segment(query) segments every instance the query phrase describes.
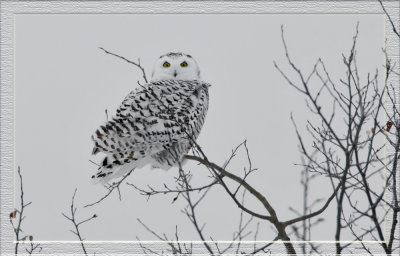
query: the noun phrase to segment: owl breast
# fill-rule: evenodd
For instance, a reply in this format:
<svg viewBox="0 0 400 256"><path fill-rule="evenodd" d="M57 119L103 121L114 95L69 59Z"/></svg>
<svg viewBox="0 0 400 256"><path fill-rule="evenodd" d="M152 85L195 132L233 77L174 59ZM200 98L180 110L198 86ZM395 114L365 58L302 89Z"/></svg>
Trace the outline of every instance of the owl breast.
<svg viewBox="0 0 400 256"><path fill-rule="evenodd" d="M105 156L101 162L99 171L93 178L100 178L104 181L123 175L127 170L149 164L159 168L168 169L179 164L182 160L184 155L188 152L197 138L203 126L209 103L208 84L197 80L190 81L184 80L158 80L142 86L128 94L119 107L116 116L96 130L92 137L94 144L93 154L101 153Z"/></svg>
<svg viewBox="0 0 400 256"><path fill-rule="evenodd" d="M178 120L180 116L185 116L184 120L180 119L179 124L185 128L187 138L174 143L169 147L151 156L154 161L153 166L164 169L168 169L179 164L182 160L185 154L192 148L194 143L199 135L205 120L209 104L208 84L201 84L195 86L191 93L190 97L188 97L189 105L193 105L193 107L183 111L186 113L178 113Z"/></svg>

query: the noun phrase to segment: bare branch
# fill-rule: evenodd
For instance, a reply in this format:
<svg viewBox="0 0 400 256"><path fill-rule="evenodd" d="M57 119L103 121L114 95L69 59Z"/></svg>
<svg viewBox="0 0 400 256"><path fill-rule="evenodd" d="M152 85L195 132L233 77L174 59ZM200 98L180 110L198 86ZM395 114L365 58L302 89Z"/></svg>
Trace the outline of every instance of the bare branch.
<svg viewBox="0 0 400 256"><path fill-rule="evenodd" d="M139 68L142 72L143 80L146 82L144 83L148 83L148 82L144 68L142 67L140 63L140 59L139 58L138 62L134 62L114 53L110 52L106 50L102 47L99 47L99 49L103 50L106 54L110 54L111 55L119 58L126 61L127 62L134 65Z"/></svg>
<svg viewBox="0 0 400 256"><path fill-rule="evenodd" d="M392 19L388 13L381 0L378 0L378 1L380 4L382 8L382 9L386 15L386 16L391 24L393 32L400 38L400 34L397 30L395 25Z"/></svg>
<svg viewBox="0 0 400 256"><path fill-rule="evenodd" d="M108 191L105 195L98 200L96 202L85 205L84 208L89 207L90 207L97 204L101 202L110 196L113 191L116 190L117 190L119 194L119 198L121 201L121 196L120 192L119 187L122 183L135 169L134 167L131 171L130 171L125 175L117 182L113 182L112 184L107 187Z"/></svg>
<svg viewBox="0 0 400 256"><path fill-rule="evenodd" d="M9 220L13 228L13 231L15 235L15 240L16 240L14 249L15 255L18 255L20 242L26 241L25 240L29 237L30 241L32 236L27 236L27 235L22 237L22 223L25 218L24 213L25 208L31 204L33 202L24 203L24 193L23 180L21 172L21 169L18 165L18 170L17 170L20 182L20 208L16 209L12 212L11 212L9 216ZM14 219L18 219L17 220L16 226L14 223Z"/></svg>
<svg viewBox="0 0 400 256"><path fill-rule="evenodd" d="M83 242L84 240L81 235L80 233L79 226L93 219L99 217L95 214L88 218L82 221L80 221L76 220L76 217L77 207L75 207L74 202L77 190L76 188L73 195L71 203L70 210L71 215L69 216L63 213L61 214L74 225L75 231L70 230L72 231L71 232L77 236L79 240L83 251L85 255L88 255L85 247Z"/></svg>

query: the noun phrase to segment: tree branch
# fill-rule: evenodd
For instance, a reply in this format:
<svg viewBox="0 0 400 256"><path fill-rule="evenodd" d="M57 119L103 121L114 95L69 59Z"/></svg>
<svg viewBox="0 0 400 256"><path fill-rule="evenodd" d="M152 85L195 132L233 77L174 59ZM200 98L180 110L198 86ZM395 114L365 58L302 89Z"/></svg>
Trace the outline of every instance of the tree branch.
<svg viewBox="0 0 400 256"><path fill-rule="evenodd" d="M74 202L77 190L76 188L72 197L72 201L71 203L70 210L71 216L67 216L66 214L62 213L62 215L74 225L75 231L73 231L71 230L72 233L77 236L79 240L83 251L86 256L88 255L85 247L83 242L84 240L81 235L80 233L79 226L93 219L98 217L96 214L82 221L77 221L76 218L77 207L74 206Z"/></svg>
<svg viewBox="0 0 400 256"><path fill-rule="evenodd" d="M114 53L110 52L106 50L102 47L99 47L99 49L103 50L106 54L110 54L111 55L119 58L129 63L134 65L142 71L142 76L145 83L149 83L148 82L144 68L142 67L140 63L140 59L138 59L138 62L134 62Z"/></svg>

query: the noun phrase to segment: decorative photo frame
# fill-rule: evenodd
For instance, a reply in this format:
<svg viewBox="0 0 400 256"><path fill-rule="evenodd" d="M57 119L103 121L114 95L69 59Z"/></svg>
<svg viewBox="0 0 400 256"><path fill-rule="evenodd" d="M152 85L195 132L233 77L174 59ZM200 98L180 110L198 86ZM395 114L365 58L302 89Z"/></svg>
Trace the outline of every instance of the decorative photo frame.
<svg viewBox="0 0 400 256"><path fill-rule="evenodd" d="M399 252L399 203L395 195L399 191L399 7L397 1L213 1L213 2L182 1L182 2L167 2L167 1L1 1L1 255L144 255L144 254L170 255L386 254ZM147 183L144 172L135 172L134 182L125 180L132 172L122 175L120 181L109 183L108 191L88 188L91 172L78 176L71 170L76 167L67 160L76 159L71 151L54 148L72 143L71 136L60 133L71 129L79 140L85 140L86 129L64 124L61 120L85 113L74 94L82 98L88 97L88 103L94 103L90 113L94 115L78 121L88 120L82 127L99 128L102 121L109 120L116 111L113 107L125 96L128 86L118 92L105 89L107 83L145 85L151 77L150 62L164 52L154 52L151 44L162 46L154 34L159 33L164 45L171 47L165 35L172 30L166 24L173 24L180 28L193 28L207 36L204 41L205 49L193 56L198 61L202 71L202 78L210 77L210 107L205 123L210 127L208 120L220 120L211 127L201 132L198 144L187 135L195 150L184 157L191 164L187 174L182 161L175 172L161 172L155 170L148 174L155 181L154 177L164 177L155 185ZM336 89L333 75L355 72L348 84L353 84L362 97L373 97L365 102L367 110L372 103L386 110L379 114L369 116L363 128L364 144L356 144L362 148L370 141L378 144L375 163L382 166L375 173L385 172L379 176L385 185L369 179L369 175L349 181L369 184L374 192L365 191L354 185L353 190L343 191L342 198L349 198L349 204L342 207L356 210L351 213L343 213L342 225L348 227L340 239L341 228L336 228L334 220L311 235L312 226L324 221L318 217L329 208L333 213L322 218L336 218L335 213L341 212L332 205L339 200L341 172L327 174L309 149L321 150L317 143L334 142L335 135L312 125L315 119L302 118L310 122L308 128L323 140L309 140L314 143L302 144L308 122L302 123L295 113L284 111L286 104L298 107L291 96L280 94L282 91L290 90L304 96L311 112L323 119L325 116L319 112L331 103L322 102L320 106L317 100L321 92L308 93L308 79L318 79L325 86L332 86L324 97L331 95L339 106L330 113L340 113L340 108L347 109L339 104L349 100ZM287 191L287 197L297 197L299 193L293 193L290 188L298 188L271 171L260 178L251 178L263 158L249 153L257 138L246 140L252 129L239 134L242 127L249 127L249 123L258 118L266 121L253 124L260 130L267 128L269 130L261 136L259 142L275 137L273 152L269 148L264 160L272 161L274 157L287 166L295 164L300 171L295 174L302 180L296 180L304 196L310 188L308 186L315 177L329 175L332 185L327 178L328 194L310 196L301 213L290 205L278 206L283 197L273 199L268 196L275 189L279 195L279 187ZM286 24L294 24L295 16L329 15L334 18L331 21L322 21L334 28L337 21L338 30L344 27L346 17L351 21L347 30L332 45L338 45L333 54L338 54L339 48L344 51L340 58L341 66L330 65L335 70L331 74L322 58L311 64L306 57L308 50L322 53L329 49L302 47L316 30L306 34ZM135 31L154 39L135 45L135 40L119 43L121 39L115 39L115 46L110 43L112 27L107 27L108 22L122 26L135 23L144 29ZM215 202L200 211L204 219L197 224L194 209L208 192L197 194L190 201L190 196L184 194L189 190L202 192L218 184L216 194L229 201L229 206ZM288 88L275 89L272 87L251 93L254 88L246 83L256 84L257 77L270 76L271 69ZM181 217L187 218L185 223L193 229L193 233L186 232L187 226L177 226L178 217L171 217L169 206L182 199L188 208L182 207ZM66 49L56 47L52 49L57 40L71 43L71 39L95 37L99 44L87 46L82 39L59 56L53 54ZM267 54L267 69L259 65L265 62L265 56L243 51L253 47L257 50L261 41L270 43L268 54L280 51L281 60ZM289 150L284 142L281 147L279 141L294 137L299 148L294 148L305 162L298 159L283 160ZM79 67L99 66L95 71L86 69L80 74L57 70L65 67L61 63L73 63L71 59L81 57L76 64ZM231 87L218 88L227 77L243 72L244 79L238 81L249 89L239 90L232 84ZM356 207L360 190L376 200L363 212ZM358 72L369 71L376 65L377 75L373 73L364 87L351 79L357 80ZM274 33L252 40L251 35L261 34L259 24L273 23ZM197 170L210 170L211 183L195 182ZM47 125L40 120L55 122L65 129L41 132L40 125ZM251 224L252 218L268 221L265 228L277 234L263 237L258 221ZM27 166L42 166L52 171L45 163L51 163L58 171L41 172L29 170ZM92 77L67 90L59 80L76 83L75 79ZM149 202L159 206L148 212L138 209L131 204L136 201L139 208ZM232 133L222 126L225 123L228 128L241 123L228 121L243 118L245 123ZM232 159L237 161L235 167L244 166L242 172L231 172L226 168ZM217 48L223 53L212 58L216 51L203 55L211 45L222 42ZM129 53L129 43L138 48L149 44L147 51L137 49L141 56ZM289 125L282 123L278 113L276 116L263 116L262 113L279 112L279 107ZM96 82L100 92L94 94L93 87L80 87L85 82ZM293 20L288 23L275 21L271 18L291 16ZM226 23L225 35L217 35L219 22ZM253 114L240 107L231 109L236 104L252 105ZM276 180L269 183L271 191L262 189L265 177ZM57 218L63 229L55 228L55 221L46 223L41 220ZM49 91L51 87L40 87L39 84L60 84L56 91ZM223 231L232 224L235 227L231 236L224 236ZM81 25L61 27L77 17ZM79 34L97 26L100 29L91 35ZM114 203L97 204L112 194ZM231 36L237 32L249 34L238 35L247 38L246 42ZM242 56L248 53L249 58L225 59L227 55ZM86 152L86 145L90 143L89 135L86 142L76 146ZM375 226L364 220L358 224L358 217L379 222ZM218 158L219 163L203 154L202 149ZM343 162L333 160L338 157L331 152L331 162L340 166ZM214 226L203 236L204 223ZM311 24L317 19L299 20L299 24ZM91 24L85 23L84 15L92 15ZM379 91L375 84L385 84L386 91ZM208 135L215 144L203 145ZM360 56L361 62L353 63L353 55ZM263 99L280 105L263 105ZM362 161L358 166L367 173L366 165ZM312 40L318 40L324 30L320 30ZM373 142L374 134L379 134L383 138ZM202 34L190 41L195 46ZM217 106L222 110L216 114L210 111ZM371 60L382 60L381 63L364 64ZM218 154L229 155L224 163ZM185 40L186 30L176 40ZM65 97L70 97L71 106L66 106ZM46 144L46 147L36 143L48 141L55 144ZM58 144L55 139L65 136L66 139ZM36 151L54 152L55 155L43 154ZM88 26L81 31L68 29ZM329 130L328 121L320 126ZM55 217L52 206L60 210ZM21 86L33 81L36 86ZM148 215L151 222L139 219ZM381 32L382 38L370 40ZM165 183L161 180L167 177L172 183ZM325 235L325 227L330 227L329 235ZM351 110L356 117L359 107ZM164 25L163 30L149 30ZM128 229L141 227L141 231L132 231ZM37 68L43 67L43 73L37 73ZM354 26L354 20L360 19L359 25ZM265 38L273 37L279 44ZM118 186L124 183L130 190ZM55 34L60 38L49 41ZM90 152L81 158L89 159ZM72 184L65 192L65 184ZM71 116L60 116L69 111ZM89 53L83 57L79 55L86 51ZM264 110L264 106L277 109ZM225 213L235 214L236 219ZM371 84L371 90L363 92ZM234 48L247 43L243 48ZM369 28L363 27L364 20ZM335 30L324 32L334 34ZM43 225L43 232L37 227ZM170 197L157 197L166 194ZM130 204L129 208L120 205ZM77 52L72 50L83 47ZM220 135L225 133L225 140Z"/></svg>

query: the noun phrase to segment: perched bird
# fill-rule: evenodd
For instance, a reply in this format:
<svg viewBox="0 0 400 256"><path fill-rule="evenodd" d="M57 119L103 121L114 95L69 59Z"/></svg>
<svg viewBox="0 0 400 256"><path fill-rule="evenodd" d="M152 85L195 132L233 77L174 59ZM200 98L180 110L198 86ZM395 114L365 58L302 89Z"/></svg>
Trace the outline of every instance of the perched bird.
<svg viewBox="0 0 400 256"><path fill-rule="evenodd" d="M149 164L156 168L167 169L177 165L183 160L183 156L190 150L199 134L204 122L208 108L209 98L208 89L210 85L201 80L199 67L196 61L189 55L182 53L175 53L171 52L161 56L155 63L150 82L137 88L128 94L117 110L115 116L97 129L91 137L94 144L92 155L100 156L99 171L91 177L97 182L105 183L112 179L123 176L134 168L139 168Z"/></svg>

